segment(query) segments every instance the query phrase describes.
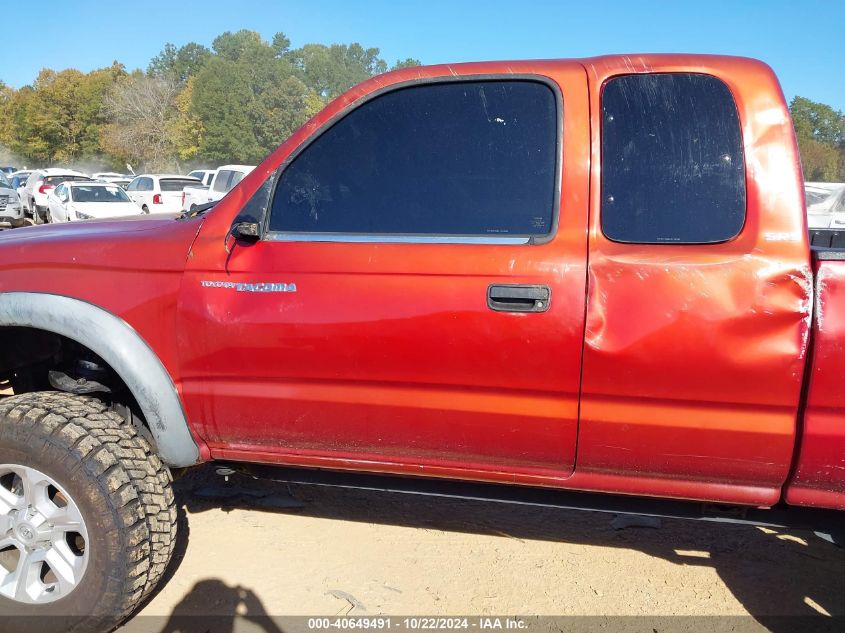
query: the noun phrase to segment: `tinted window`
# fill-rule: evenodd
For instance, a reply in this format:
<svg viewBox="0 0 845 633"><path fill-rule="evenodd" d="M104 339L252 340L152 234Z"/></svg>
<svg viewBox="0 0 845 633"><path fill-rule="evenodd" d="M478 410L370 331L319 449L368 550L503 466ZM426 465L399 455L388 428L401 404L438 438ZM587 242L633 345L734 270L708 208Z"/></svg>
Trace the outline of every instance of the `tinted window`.
<svg viewBox="0 0 845 633"><path fill-rule="evenodd" d="M320 136L295 159L282 174L273 201L269 228L274 231L332 233L521 236L548 234L552 228L556 172L557 107L554 91L543 83L524 80L455 82L410 87L383 94L355 109Z"/></svg>
<svg viewBox="0 0 845 633"><path fill-rule="evenodd" d="M181 192L185 187L199 185L200 183L195 179L190 179L185 178L181 179L159 179L160 188L162 192Z"/></svg>
<svg viewBox="0 0 845 633"><path fill-rule="evenodd" d="M745 220L745 170L741 133L736 107L728 87L716 77L699 74L639 74L614 78L605 85L602 95L602 230L609 239L633 243L712 243L731 239L740 232Z"/></svg>
<svg viewBox="0 0 845 633"><path fill-rule="evenodd" d="M213 181L212 190L218 192L228 192L232 188L227 185L232 178L234 172L230 170L223 170L217 173L217 178Z"/></svg>

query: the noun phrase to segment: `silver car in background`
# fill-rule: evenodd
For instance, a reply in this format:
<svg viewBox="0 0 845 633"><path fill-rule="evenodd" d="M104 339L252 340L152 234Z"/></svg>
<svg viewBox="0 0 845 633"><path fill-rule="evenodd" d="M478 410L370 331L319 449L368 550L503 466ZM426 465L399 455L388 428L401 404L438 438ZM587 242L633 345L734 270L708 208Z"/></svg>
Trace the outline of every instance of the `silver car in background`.
<svg viewBox="0 0 845 633"><path fill-rule="evenodd" d="M0 228L13 228L22 226L25 222L23 209L18 194L5 174L0 171Z"/></svg>

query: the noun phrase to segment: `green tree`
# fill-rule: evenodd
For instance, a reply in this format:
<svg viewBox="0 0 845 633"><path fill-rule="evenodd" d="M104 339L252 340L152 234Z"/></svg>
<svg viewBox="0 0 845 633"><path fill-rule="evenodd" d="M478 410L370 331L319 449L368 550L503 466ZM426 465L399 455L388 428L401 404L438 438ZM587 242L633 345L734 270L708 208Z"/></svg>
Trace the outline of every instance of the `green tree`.
<svg viewBox="0 0 845 633"><path fill-rule="evenodd" d="M202 124L204 132L200 147L200 154L212 161L231 161L245 162L255 159L261 152L250 118L248 105L252 102L254 96L247 79L241 72L236 62L220 57L212 57L196 77L192 101L192 109Z"/></svg>
<svg viewBox="0 0 845 633"><path fill-rule="evenodd" d="M212 48L216 54L222 58L233 62L237 62L243 59L253 61L275 57L275 52L272 47L265 42L257 31L241 30L234 33L227 31L215 38L212 44Z"/></svg>
<svg viewBox="0 0 845 633"><path fill-rule="evenodd" d="M404 68L414 67L422 65L420 60L410 57L403 60L397 60L395 64L392 66L391 70L394 70Z"/></svg>
<svg viewBox="0 0 845 633"><path fill-rule="evenodd" d="M811 139L824 144L835 146L841 144L845 138L845 116L842 112L834 110L831 106L813 101L797 95L790 103L790 110L797 137L805 139Z"/></svg>
<svg viewBox="0 0 845 633"><path fill-rule="evenodd" d="M309 44L293 50L286 34L278 32L268 41L252 30L220 33L209 48L192 41L180 47L168 42L150 62L145 72L138 70L128 74L120 63L85 74L73 69L41 71L31 86L15 89L0 82L0 152L20 157L25 162L45 165L82 160L98 163L103 156L114 165L127 161L152 169L177 169L183 160L258 162L331 99L356 84L388 69L377 48L366 48L359 44ZM417 59L397 60L392 69L420 65Z"/></svg>
<svg viewBox="0 0 845 633"><path fill-rule="evenodd" d="M159 54L152 58L147 69L147 74L159 76L166 75L174 71L178 49L174 44L168 42Z"/></svg>
<svg viewBox="0 0 845 633"><path fill-rule="evenodd" d="M212 54L208 48L194 42L190 42L178 49L173 44L167 43L161 53L152 59L147 70L148 74L156 76L174 76L179 81L184 83L197 74L204 63Z"/></svg>
<svg viewBox="0 0 845 633"><path fill-rule="evenodd" d="M804 97L796 96L789 104L800 152L805 180L816 181L845 181L845 115L826 104L814 102Z"/></svg>
<svg viewBox="0 0 845 633"><path fill-rule="evenodd" d="M58 72L47 69L40 71L31 91L21 91L22 97L19 113L14 118L13 128L19 139L17 151L23 155L44 163L66 162L97 157L100 152L99 137L108 120L100 107L105 94L126 71L120 63L114 62L112 66L85 74L71 68Z"/></svg>
<svg viewBox="0 0 845 633"><path fill-rule="evenodd" d="M845 174L843 174L843 152L830 145L824 144L811 139L799 139L799 149L804 177L808 181L835 182L845 180Z"/></svg>
<svg viewBox="0 0 845 633"><path fill-rule="evenodd" d="M286 57L288 39L279 32L270 44L254 32L242 30L235 33L224 33L214 40L212 47L215 53L207 62L197 76L193 87L192 110L201 124L203 131L199 154L211 160L220 161L259 162L304 122L311 113L312 100L307 87L294 73L294 69Z"/></svg>
<svg viewBox="0 0 845 633"><path fill-rule="evenodd" d="M387 72L387 62L380 58L378 48L364 48L358 43L346 44L333 44L329 46L321 44L308 44L289 52L287 56L305 84L326 100L332 99L356 84L376 74Z"/></svg>

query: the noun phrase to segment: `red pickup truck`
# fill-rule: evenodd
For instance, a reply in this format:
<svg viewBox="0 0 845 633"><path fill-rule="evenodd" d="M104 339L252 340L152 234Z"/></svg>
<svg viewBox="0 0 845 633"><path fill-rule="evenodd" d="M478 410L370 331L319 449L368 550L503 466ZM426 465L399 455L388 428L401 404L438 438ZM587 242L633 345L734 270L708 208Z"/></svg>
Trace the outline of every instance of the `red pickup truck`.
<svg viewBox="0 0 845 633"><path fill-rule="evenodd" d="M508 484L505 490L586 491L703 502L776 512L789 505L845 510L845 248L834 234L808 235L800 166L789 111L771 68L755 60L701 55L634 55L567 60L476 63L403 69L373 78L342 95L295 133L216 205L178 217L84 222L19 230L0 237L0 377L16 394L0 401L0 539L14 562L0 567L0 608L5 612L78 617L79 628L110 627L131 611L159 581L174 545L176 518L170 471L209 460L339 471L416 476L408 481L456 480Z"/></svg>

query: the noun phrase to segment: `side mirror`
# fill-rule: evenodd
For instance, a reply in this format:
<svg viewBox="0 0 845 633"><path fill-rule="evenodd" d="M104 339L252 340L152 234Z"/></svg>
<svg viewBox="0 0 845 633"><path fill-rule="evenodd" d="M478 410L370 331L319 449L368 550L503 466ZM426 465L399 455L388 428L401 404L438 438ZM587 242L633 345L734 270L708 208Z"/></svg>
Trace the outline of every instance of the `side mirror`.
<svg viewBox="0 0 845 633"><path fill-rule="evenodd" d="M241 222L232 226L230 233L236 240L253 243L259 240L260 234L258 223L250 222Z"/></svg>
<svg viewBox="0 0 845 633"><path fill-rule="evenodd" d="M254 222L240 222L235 224L231 227L224 240L224 247L227 253L231 254L232 251L229 244L229 236L233 237L236 242L245 242L251 244L257 242L260 238L260 233L259 224Z"/></svg>

